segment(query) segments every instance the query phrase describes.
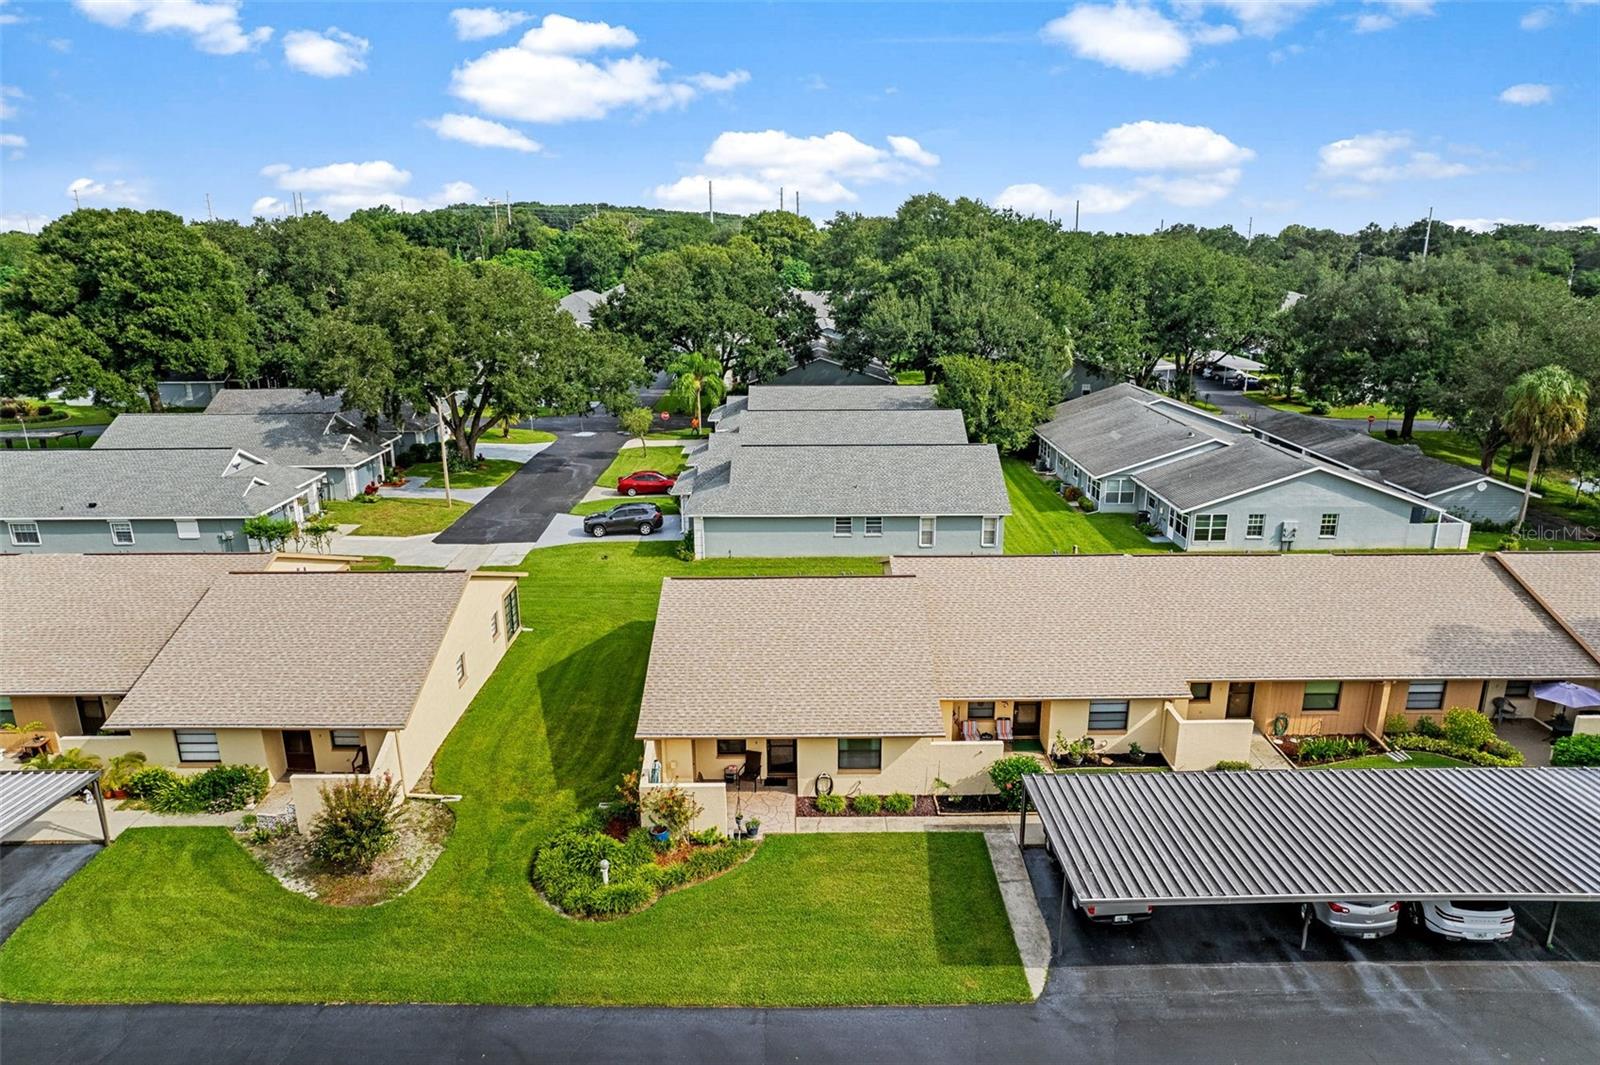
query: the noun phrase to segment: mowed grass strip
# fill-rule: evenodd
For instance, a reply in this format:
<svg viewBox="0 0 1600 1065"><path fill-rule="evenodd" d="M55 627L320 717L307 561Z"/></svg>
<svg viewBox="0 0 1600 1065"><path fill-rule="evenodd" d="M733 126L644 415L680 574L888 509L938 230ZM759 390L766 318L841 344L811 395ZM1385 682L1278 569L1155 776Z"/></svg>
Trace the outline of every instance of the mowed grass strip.
<svg viewBox="0 0 1600 1065"><path fill-rule="evenodd" d="M1002 467L1013 512L1004 522L1004 553L1009 554L1070 554L1075 546L1080 553L1162 553L1174 549L1169 545L1151 543L1133 527L1131 514L1094 513L1086 514L1066 502L1055 490L1057 483L1043 479L1022 459L1004 458Z"/></svg>
<svg viewBox="0 0 1600 1065"><path fill-rule="evenodd" d="M458 501L447 507L443 499L404 499L380 496L374 504L356 500L329 500L324 505L327 514L337 524L359 524L354 536L408 536L439 532L448 527L470 508L470 504Z"/></svg>
<svg viewBox="0 0 1600 1065"><path fill-rule="evenodd" d="M536 845L580 810L609 797L622 772L637 767L642 747L632 739L662 577L877 572L880 563L867 559L677 561L670 543L576 545L532 552L523 563L522 610L527 627L436 758L435 791L461 794L454 834L438 862L411 894L368 910L335 910L280 888L223 829L130 830L80 872L0 948L0 996L28 1001L401 1002L712 1005L770 1006L1020 1001L1028 994L982 836L964 833L772 836L750 862L712 881L669 895L643 913L606 924L570 921L547 908L526 880Z"/></svg>

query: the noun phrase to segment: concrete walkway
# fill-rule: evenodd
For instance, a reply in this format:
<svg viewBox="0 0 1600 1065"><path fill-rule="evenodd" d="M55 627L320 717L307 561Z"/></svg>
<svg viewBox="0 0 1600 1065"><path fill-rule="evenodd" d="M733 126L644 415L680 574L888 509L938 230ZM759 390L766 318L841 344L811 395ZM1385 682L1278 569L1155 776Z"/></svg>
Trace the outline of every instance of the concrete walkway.
<svg viewBox="0 0 1600 1065"><path fill-rule="evenodd" d="M379 492L379 496L404 499L444 499L446 495L445 489L428 487L419 478L403 486L381 486ZM452 501L457 502L477 503L493 492L496 486L471 488L453 488L450 494Z"/></svg>
<svg viewBox="0 0 1600 1065"><path fill-rule="evenodd" d="M1249 755L1249 760L1253 769L1268 770L1291 770L1296 768L1283 753L1265 736L1259 732L1252 733Z"/></svg>
<svg viewBox="0 0 1600 1065"><path fill-rule="evenodd" d="M509 566L519 564L535 545L532 541L478 545L437 543L435 533L404 537L361 536L342 531L330 540L330 553L390 557L398 565L471 570L486 566ZM344 526L343 531L355 526Z"/></svg>
<svg viewBox="0 0 1600 1065"><path fill-rule="evenodd" d="M997 829L984 832L985 841L1032 996L1036 1000L1044 991L1052 956L1051 937L1040 910L1029 874L1013 833Z"/></svg>
<svg viewBox="0 0 1600 1065"><path fill-rule="evenodd" d="M477 450L481 458L505 460L523 463L550 447L552 442L544 442L535 444L493 443L481 438Z"/></svg>

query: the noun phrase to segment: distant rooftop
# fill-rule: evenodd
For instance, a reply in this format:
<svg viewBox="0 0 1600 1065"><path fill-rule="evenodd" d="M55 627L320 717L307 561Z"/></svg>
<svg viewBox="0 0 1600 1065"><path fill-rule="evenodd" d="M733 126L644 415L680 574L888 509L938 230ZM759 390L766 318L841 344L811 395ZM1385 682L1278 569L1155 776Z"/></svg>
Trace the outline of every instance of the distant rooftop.
<svg viewBox="0 0 1600 1065"><path fill-rule="evenodd" d="M314 470L253 461L232 448L171 449L158 448L147 450L0 450L0 520L39 520L77 518L249 518L277 508L326 476Z"/></svg>
<svg viewBox="0 0 1600 1065"><path fill-rule="evenodd" d="M95 439L94 450L233 447L274 463L320 468L359 466L384 451L385 443L380 437L340 414L312 413L204 414L121 414Z"/></svg>

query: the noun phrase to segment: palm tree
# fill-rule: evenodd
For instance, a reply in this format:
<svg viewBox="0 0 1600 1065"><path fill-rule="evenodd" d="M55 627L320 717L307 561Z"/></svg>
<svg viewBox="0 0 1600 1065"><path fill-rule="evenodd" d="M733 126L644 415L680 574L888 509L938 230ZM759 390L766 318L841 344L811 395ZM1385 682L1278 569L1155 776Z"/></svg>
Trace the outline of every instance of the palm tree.
<svg viewBox="0 0 1600 1065"><path fill-rule="evenodd" d="M724 392L721 363L717 360L697 353L682 353L667 366L668 372L675 375L671 393L674 399L686 405L692 398L695 412L694 427L698 434L703 426L702 403L709 396L712 402L719 400Z"/></svg>
<svg viewBox="0 0 1600 1065"><path fill-rule="evenodd" d="M1503 420L1505 429L1513 440L1532 447L1516 530L1519 534L1525 521L1534 480L1542 450L1566 445L1580 437L1586 425L1588 385L1558 365L1548 365L1522 374L1506 389L1507 413Z"/></svg>

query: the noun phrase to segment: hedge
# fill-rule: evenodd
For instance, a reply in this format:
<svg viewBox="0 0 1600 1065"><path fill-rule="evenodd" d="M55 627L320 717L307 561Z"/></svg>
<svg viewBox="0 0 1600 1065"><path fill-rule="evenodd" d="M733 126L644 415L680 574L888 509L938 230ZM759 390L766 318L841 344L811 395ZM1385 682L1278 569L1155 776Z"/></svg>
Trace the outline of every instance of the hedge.
<svg viewBox="0 0 1600 1065"><path fill-rule="evenodd" d="M536 853L531 880L547 900L568 915L600 919L624 916L644 908L664 892L709 878L739 863L752 853L757 843L742 839L723 840L710 845L695 845L682 860L664 866L656 863L656 847L646 830L635 828L623 842L596 830L586 821L554 837ZM598 865L603 858L609 862L609 883L602 883Z"/></svg>
<svg viewBox="0 0 1600 1065"><path fill-rule="evenodd" d="M1555 740L1552 746L1551 765L1556 766L1600 766L1600 734L1575 734Z"/></svg>
<svg viewBox="0 0 1600 1065"><path fill-rule="evenodd" d="M1508 767L1523 766L1524 756L1513 745L1497 739L1491 741L1481 750L1475 750L1457 745L1444 738L1415 734L1391 737L1392 746L1407 750L1416 750L1441 754L1479 766L1494 767Z"/></svg>

